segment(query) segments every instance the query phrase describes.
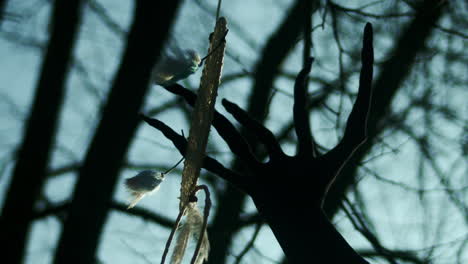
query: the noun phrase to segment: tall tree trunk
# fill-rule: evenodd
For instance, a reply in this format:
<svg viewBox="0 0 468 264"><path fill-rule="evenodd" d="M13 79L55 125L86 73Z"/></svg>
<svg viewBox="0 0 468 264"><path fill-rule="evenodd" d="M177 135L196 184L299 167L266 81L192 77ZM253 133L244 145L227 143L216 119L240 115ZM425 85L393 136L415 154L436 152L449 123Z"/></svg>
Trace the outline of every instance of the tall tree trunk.
<svg viewBox="0 0 468 264"><path fill-rule="evenodd" d="M4 249L2 259L8 259L8 263L19 263L23 261L35 202L42 189L46 176L46 172L55 138L58 119L64 96L66 79L74 47L75 40L80 23L80 17L82 1L78 0L56 2L53 8L52 22L53 26L46 54L44 58L38 83L28 121L25 127L23 140L19 149L17 159L5 200L0 221L0 232L1 248Z"/></svg>
<svg viewBox="0 0 468 264"><path fill-rule="evenodd" d="M131 141L134 136L138 122L138 113L144 101L144 97L149 86L151 69L154 64L166 38L180 1L165 1L139 0L134 2L136 6L133 23L128 38L127 46L106 105L104 109L102 119L96 131L79 174L73 198L55 256L54 263L93 263L101 234L108 213L119 172Z"/></svg>

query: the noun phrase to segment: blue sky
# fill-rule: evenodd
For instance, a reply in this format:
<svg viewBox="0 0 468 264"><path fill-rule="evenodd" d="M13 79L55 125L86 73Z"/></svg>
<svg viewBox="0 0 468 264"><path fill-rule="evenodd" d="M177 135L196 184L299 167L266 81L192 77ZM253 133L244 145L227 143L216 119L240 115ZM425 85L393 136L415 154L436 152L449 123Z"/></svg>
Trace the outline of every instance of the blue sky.
<svg viewBox="0 0 468 264"><path fill-rule="evenodd" d="M463 133L463 124L467 124L467 116L466 57L448 66L444 50L459 54L466 48L466 39L453 37L450 43L446 34L438 30L427 44L440 52L423 54L395 99L393 111L397 112L415 106L410 96L419 96L431 87L437 87L432 94L434 104L451 107L460 118L460 122L452 122L442 116L436 116L431 119L437 132L429 138L438 165L425 164L424 185L419 180L421 151L412 139L401 133L388 129L368 157L369 161L360 170L360 180L357 187L365 202L369 216L375 224L374 228L386 247L397 249L408 249L423 253L434 244L438 246L431 260L435 263L452 263L468 234L466 218L452 202L437 176L438 171L447 177L457 197L466 208L467 198L466 157L462 157L460 146L456 144ZM92 11L86 10L75 54L76 62L69 75L65 99L51 169L77 163L84 157L87 145L99 120L99 107L103 104L121 55L124 39L108 29ZM12 167L12 153L21 139L21 132L27 116L41 62L41 47L46 46L50 1L31 0L20 3L11 3L8 10L21 10L25 17L18 22L4 21L0 41L0 146L0 167L5 168L0 175L0 204L2 203ZM227 37L227 54L224 67L224 76L252 71L264 44L283 18L292 1L277 1L269 0L243 1L223 1L222 12L228 19L231 30ZM99 258L105 263L154 263L159 261L169 230L122 213L113 212L109 217L99 250ZM194 49L203 55L207 49L207 38L214 25L213 12L209 13L200 8L194 1L184 1L170 37L170 45ZM343 113L339 118L325 111L313 111L311 116L314 134L322 145L331 148L340 138L357 90L358 75L354 73L343 84L349 96L336 93L326 102L330 107ZM128 154L129 164L151 164L157 171L163 171L179 160L179 154L161 134L148 126L142 125L139 129ZM321 86L313 77L329 81L334 80L339 73L339 58L330 21L326 20L325 27L313 31L313 55L317 58L311 74L310 93L318 92ZM60 231L60 225L56 217L48 217L34 224L28 251L27 263L49 263ZM169 175L158 192L142 200L138 205L174 219L177 214L180 178L177 172ZM278 91L273 98L266 126L276 133L292 116L292 78L279 77L273 87ZM410 20L403 18L399 20L369 19L375 26L375 51L377 65L387 58L402 25ZM245 258L246 263L272 263L282 258L282 252L268 226L263 226L253 249ZM69 199L77 173L72 171L54 177L45 185L44 194L49 201L58 203ZM226 98L244 107L253 81L247 76L221 85L217 99ZM99 0L119 26L126 30L131 22L132 8L131 0ZM354 249L369 249L369 243L354 229L342 211L332 220ZM343 19L341 39L348 52L359 51L364 22L347 23ZM177 131L190 129L186 117L178 108L171 108L156 116ZM210 138L209 152L227 166L232 159L227 147L213 129ZM148 111L174 99L172 95L154 84L147 97L143 111ZM285 73L298 73L302 64L302 46L300 42L282 67ZM424 128L426 112L415 108L405 122L421 135L427 133ZM231 264L252 236L253 228L246 228L237 235L232 249ZM123 180L136 174L139 169L123 169L115 196L116 201L127 202L128 196L123 185ZM395 1L382 1L367 11L381 13L396 5L404 12L411 8ZM197 88L201 70L181 83L191 88ZM361 66L344 53L343 64L346 69L358 70ZM462 84L451 83L444 79L447 67L454 68L450 72L462 80ZM287 153L293 154L295 150L291 140L282 144ZM11 40L8 32L18 34L25 45ZM419 199L416 190L421 188L427 190L423 203ZM322 23L323 12L313 16L313 25ZM341 3L349 7L358 6L365 1L348 1ZM250 201L244 208L245 213L255 213L255 208ZM428 69L433 78L429 80L419 73ZM214 10L216 0L201 1ZM461 259L468 260L468 249L461 250ZM443 26L453 26L449 18L442 20ZM350 200L356 201L354 192L349 195ZM387 263L377 259L372 263ZM375 77L380 72L376 65Z"/></svg>

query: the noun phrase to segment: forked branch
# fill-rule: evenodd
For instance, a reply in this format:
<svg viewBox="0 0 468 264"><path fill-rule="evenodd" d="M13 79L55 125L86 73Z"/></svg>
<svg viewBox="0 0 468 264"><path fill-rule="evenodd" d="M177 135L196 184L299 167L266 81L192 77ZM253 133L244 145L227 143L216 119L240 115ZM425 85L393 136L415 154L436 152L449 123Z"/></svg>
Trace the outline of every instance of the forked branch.
<svg viewBox="0 0 468 264"><path fill-rule="evenodd" d="M367 23L364 30L363 45L361 55L362 66L360 76L358 95L353 107L352 111L348 119L344 135L338 145L322 157L323 159L336 168L334 173L322 176L323 177L330 177L324 181L327 185L326 190L328 190L335 178L352 155L366 140L368 130L367 121L369 117L372 97L373 61L374 63L373 44L373 31L371 23Z"/></svg>
<svg viewBox="0 0 468 264"><path fill-rule="evenodd" d="M220 163L215 159L208 156L205 156L202 167L215 174L234 185L239 189L248 192L250 185L248 182L246 177L226 168ZM179 153L185 157L187 144L187 140L181 135L176 132L171 128L164 123L159 120L140 114L140 117L148 124L154 128L162 132L165 137L172 141L175 147L178 149Z"/></svg>
<svg viewBox="0 0 468 264"><path fill-rule="evenodd" d="M256 135L260 142L264 144L272 160L284 156L284 154L280 146L273 133L259 122L255 120L251 117L242 109L237 105L223 98L222 103L226 110L240 123L248 130L249 130Z"/></svg>
<svg viewBox="0 0 468 264"><path fill-rule="evenodd" d="M213 114L213 125L223 139L228 145L231 151L237 156L241 159L253 169L257 169L261 165L259 161L257 161L245 139L241 135L228 119L215 110ZM169 91L173 93L183 97L189 105L194 106L197 98L197 95L189 90L177 84L170 86L164 88Z"/></svg>

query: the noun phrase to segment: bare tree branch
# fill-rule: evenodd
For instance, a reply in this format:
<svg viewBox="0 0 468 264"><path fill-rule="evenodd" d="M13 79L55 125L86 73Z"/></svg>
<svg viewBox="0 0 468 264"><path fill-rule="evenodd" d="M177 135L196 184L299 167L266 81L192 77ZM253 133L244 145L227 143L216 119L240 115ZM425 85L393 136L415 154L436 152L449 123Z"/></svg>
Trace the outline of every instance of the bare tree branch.
<svg viewBox="0 0 468 264"><path fill-rule="evenodd" d="M367 22L364 32L362 53L361 57L362 63L359 86L358 96L348 119L344 136L337 146L323 156L323 160L333 160L333 166L339 164L334 175L328 175L332 178L326 179L328 183L327 192L331 185L342 168L351 157L354 152L364 143L367 138L367 122L371 105L372 95L373 61L374 63L373 46L373 33L371 24ZM343 162L340 165L339 161Z"/></svg>
<svg viewBox="0 0 468 264"><path fill-rule="evenodd" d="M297 155L302 157L309 156L315 157L317 155L314 151L315 147L313 141L310 125L310 118L307 103L308 74L310 73L313 60L313 58L309 58L307 62L304 67L298 75L295 82L294 91L294 104L293 108L295 129L297 135L298 141L298 148Z"/></svg>
<svg viewBox="0 0 468 264"><path fill-rule="evenodd" d="M240 175L226 168L214 159L209 157L205 157L203 163L203 167L209 171L219 176L232 184L241 190L249 190L249 184L245 176ZM151 126L157 129L163 133L165 137L172 141L174 145L178 150L181 155L185 155L186 151L187 142L185 138L177 133L161 121L141 115L141 118Z"/></svg>
<svg viewBox="0 0 468 264"><path fill-rule="evenodd" d="M223 99L222 102L223 105L228 112L233 115L233 117L247 129L255 134L260 142L264 144L272 160L277 159L285 155L280 146L274 135L270 130L265 127L260 123L252 118L243 110L235 104L231 102L226 99Z"/></svg>
<svg viewBox="0 0 468 264"><path fill-rule="evenodd" d="M115 201L113 201L110 206L111 209L124 213L124 214L136 216L167 228L171 228L174 223L171 219L160 215L150 210L140 207L135 207L131 210L127 210L128 206L129 205ZM66 213L70 206L69 202L65 203L58 205L49 207L43 210L35 212L31 220L38 220L42 218L51 216L56 215L62 213Z"/></svg>
<svg viewBox="0 0 468 264"><path fill-rule="evenodd" d="M228 145L232 152L239 157L242 157L244 162L254 169L262 165L255 157L252 152L250 148L245 140L231 123L231 122L218 112L214 110L213 117L213 125L218 132ZM192 92L177 84L170 86L164 88L173 93L181 96L185 99L187 103L193 107L195 103L197 96Z"/></svg>
<svg viewBox="0 0 468 264"><path fill-rule="evenodd" d="M243 258L247 253L251 249L252 249L259 234L263 224L261 223L257 223L253 234L251 239L246 245L239 255L236 257L236 261L235 264L240 264Z"/></svg>

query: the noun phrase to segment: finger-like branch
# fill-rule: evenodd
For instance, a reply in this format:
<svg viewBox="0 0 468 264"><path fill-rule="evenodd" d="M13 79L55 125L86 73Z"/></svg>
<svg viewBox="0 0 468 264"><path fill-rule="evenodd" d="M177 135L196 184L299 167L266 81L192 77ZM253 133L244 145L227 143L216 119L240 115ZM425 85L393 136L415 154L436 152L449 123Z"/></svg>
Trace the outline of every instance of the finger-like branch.
<svg viewBox="0 0 468 264"><path fill-rule="evenodd" d="M212 124L218 132L219 134L228 145L232 152L253 169L257 169L261 164L255 157L246 141L228 119L218 112L214 111L213 120ZM194 93L187 89L177 84L166 87L164 88L173 93L183 97L189 105L194 106L196 101L197 97Z"/></svg>
<svg viewBox="0 0 468 264"><path fill-rule="evenodd" d="M294 103L293 110L295 129L298 139L298 151L297 155L304 157L310 156L311 157L315 156L314 149L315 149L311 133L309 116L309 112L307 106L307 98L308 76L311 70L311 66L314 58L310 58L308 62L305 65L305 66L298 75L295 82L294 91Z"/></svg>
<svg viewBox="0 0 468 264"><path fill-rule="evenodd" d="M141 119L142 119L151 126L157 129L163 133L165 137L172 141L175 147L177 148L181 155L185 156L187 142L184 136L180 135L177 133L164 123L156 119L148 117L142 114L140 114Z"/></svg>
<svg viewBox="0 0 468 264"><path fill-rule="evenodd" d="M303 59L303 67L306 67L311 56L312 42L312 25L313 5L314 5L313 1L306 1L305 7L303 11L304 21L303 29L304 38Z"/></svg>
<svg viewBox="0 0 468 264"><path fill-rule="evenodd" d="M280 146L273 133L268 129L258 122L252 118L242 109L237 105L223 98L222 103L226 110L233 115L234 118L245 127L253 132L264 145L267 149L271 159L274 159L285 155Z"/></svg>
<svg viewBox="0 0 468 264"><path fill-rule="evenodd" d="M203 167L209 171L217 175L227 181L233 184L239 189L245 192L249 193L250 191L248 181L247 183L247 178L233 171L226 168L220 163L216 160L206 155L203 162ZM140 117L147 123L151 126L155 128L163 133L165 137L172 141L174 145L183 156L185 156L186 146L187 148L187 142L185 138L177 133L172 129L168 126L162 122L156 119L150 118L140 113Z"/></svg>
<svg viewBox="0 0 468 264"><path fill-rule="evenodd" d="M367 136L367 122L371 103L372 91L371 86L372 84L374 56L373 51L373 31L371 23L367 23L364 30L363 46L361 54L362 67L361 69L358 95L352 111L348 119L343 141L352 142L354 146L351 148L355 148L366 140Z"/></svg>
<svg viewBox="0 0 468 264"><path fill-rule="evenodd" d="M369 116L368 125L368 136L370 140L374 140L391 126L390 122L382 122L388 119L392 103L395 101L395 96L401 89L403 81L408 78L409 74L415 66L417 54L426 48L426 43L433 34L434 30L434 23L438 23L447 12L443 8L449 1L442 2L433 0L435 1L419 1L416 16L405 26L400 35L395 41L394 48L388 52L389 58L381 65L379 75L375 81L374 87L378 87L378 92L373 94L372 103L372 115ZM358 173L358 168L355 164L362 160L369 152L373 145L367 142L352 156L352 164L346 165L341 174L343 175L342 179L334 186L333 190L329 195L327 205L324 209L328 216L331 217L337 213L342 200L348 188L356 182Z"/></svg>
<svg viewBox="0 0 468 264"><path fill-rule="evenodd" d="M359 90L357 98L347 122L345 133L339 144L324 156L320 157L326 162L322 163L333 167L334 173L330 175L328 179L324 179L327 185L326 192L341 169L346 163L354 152L364 143L367 137L367 122L369 114L372 96L373 60L374 62L373 47L373 31L371 23L367 23L364 30L363 45L361 56L362 66L360 75Z"/></svg>

